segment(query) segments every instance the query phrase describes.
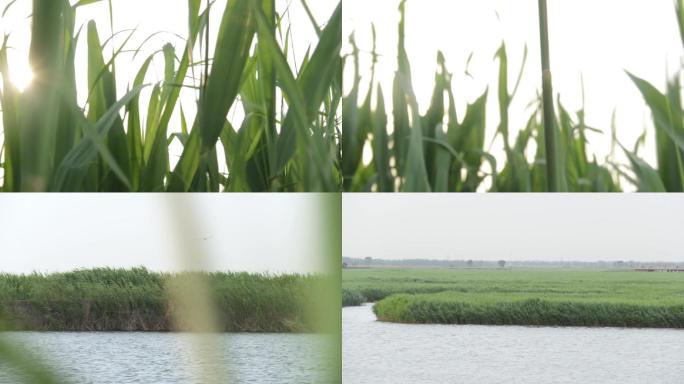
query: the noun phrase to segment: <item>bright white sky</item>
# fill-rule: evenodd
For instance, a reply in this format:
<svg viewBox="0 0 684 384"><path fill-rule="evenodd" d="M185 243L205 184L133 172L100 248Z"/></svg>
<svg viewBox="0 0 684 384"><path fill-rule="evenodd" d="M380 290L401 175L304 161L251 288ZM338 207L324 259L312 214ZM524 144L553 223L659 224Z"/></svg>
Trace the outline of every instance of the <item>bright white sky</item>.
<svg viewBox="0 0 684 384"><path fill-rule="evenodd" d="M623 70L628 70L664 90L667 73L674 74L680 67L682 49L672 0L548 0L551 60L555 93L560 93L564 104L571 113L581 107L581 73L584 77L586 96L586 116L588 125L604 130L604 134L590 134L591 149L601 161L610 152L610 128L612 111L617 110L618 139L630 149L646 126L651 125L650 116L639 93ZM463 118L466 102L472 102L490 85L487 146L499 121L497 93L498 62L492 59L502 40L506 42L509 61L509 89L513 89L526 43L530 52L522 83L510 110L511 141L525 124L531 112L524 110L541 84L538 12L537 0L409 0L406 5L406 43L416 94L423 114L428 107L434 83L437 50L444 52L449 71L454 73L453 86L459 108L459 119ZM371 49L371 23L375 24L377 35L377 50L382 56L377 66L377 76L385 95L390 95L397 54L398 0L369 1L365 0L344 0L343 53L352 52L347 37L354 31L359 48L368 53ZM650 135L644 153L648 161L655 165L654 137ZM345 88L350 88L352 66L348 65L345 74ZM465 76L466 62L471 52L475 52L468 68L474 79ZM493 152L498 159L504 160L500 141ZM370 68L370 55L364 54L361 68ZM617 158L625 163L624 155Z"/></svg>
<svg viewBox="0 0 684 384"><path fill-rule="evenodd" d="M673 194L344 194L343 199L343 255L347 257L368 257L390 259L443 259L581 261L684 261L684 219L680 213L684 211L684 196Z"/></svg>
<svg viewBox="0 0 684 384"><path fill-rule="evenodd" d="M285 272L309 273L322 272L325 264L319 242L321 223L319 199L313 194L231 194L229 199L226 195L208 194L133 195L95 194L9 194L0 197L0 272L27 273L34 271L47 272L106 266L115 267L130 267L143 265L150 269L166 271L197 269L280 273Z"/></svg>
<svg viewBox="0 0 684 384"><path fill-rule="evenodd" d="M120 55L116 62L118 97L123 96L142 64L151 53L161 49L166 42L175 45L178 57L185 46L185 41L176 35L187 37L188 31L187 0L115 0L113 4L114 32L138 28L126 47L136 49L148 36L161 31L165 32L150 39L143 47L142 51L133 60L133 53ZM10 34L9 45L13 47L8 56L12 80L20 88L25 88L30 82L31 74L28 62L28 55L30 44L30 26L31 0L18 0L0 21L0 34ZM290 28L289 59L293 67L298 69L308 48L313 49L318 40L314 29L302 5L300 0L276 0L277 13L284 15L283 34ZM107 40L111 34L107 1L97 3L77 8L76 31L83 25L83 31L77 49L76 63L79 103L84 106L87 98L87 24L90 19L96 21L101 42ZM308 0L308 4L318 24L322 26L328 21L339 1L335 0ZM215 47L215 39L227 1L215 0L210 23L210 48ZM180 102L189 121L194 117L196 96L194 91L187 89L181 92ZM146 79L148 83L162 81L164 60L160 53L153 62L154 70L150 70ZM176 140L172 146L172 167L182 151L180 144ZM172 132L180 132L179 108L169 127ZM114 37L114 46L118 48L128 35L127 31ZM228 117L242 119L242 108L234 106ZM142 92L141 100L149 100L151 86ZM7 3L11 0L0 0L0 13ZM112 46L111 42L105 51L111 58ZM198 43L195 59L199 60L201 56Z"/></svg>

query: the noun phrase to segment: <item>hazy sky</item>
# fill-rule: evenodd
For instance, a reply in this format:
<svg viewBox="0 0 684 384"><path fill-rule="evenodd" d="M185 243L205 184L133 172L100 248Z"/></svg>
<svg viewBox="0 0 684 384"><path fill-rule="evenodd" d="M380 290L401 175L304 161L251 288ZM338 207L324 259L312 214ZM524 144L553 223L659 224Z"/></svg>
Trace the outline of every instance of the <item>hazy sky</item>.
<svg viewBox="0 0 684 384"><path fill-rule="evenodd" d="M0 197L0 272L60 271L101 266L128 267L143 265L153 270L210 269L261 272L314 272L322 270L323 256L318 244L320 224L318 199L312 194L261 194L201 195L197 194L171 195L55 194L8 194Z"/></svg>
<svg viewBox="0 0 684 384"><path fill-rule="evenodd" d="M400 259L415 258L438 259L585 261L608 260L671 261L684 261L684 215L684 196L673 194L421 194L345 194L343 198L343 255L347 257L366 257Z"/></svg>
<svg viewBox="0 0 684 384"><path fill-rule="evenodd" d="M581 73L585 81L587 125L604 130L604 135L590 133L591 150L602 160L610 151L611 113L616 110L618 137L623 144L631 148L650 121L650 115L639 92L623 71L628 70L664 89L667 72L673 74L680 68L682 49L672 0L548 0L551 61L555 91L560 93L563 104L572 114L581 107ZM525 43L530 49L522 83L510 109L511 139L524 126L531 112L524 108L533 100L541 82L537 0L409 0L406 4L406 46L412 68L413 84L423 113L427 110L434 84L437 50L443 50L449 71L454 74L453 86L461 120L466 103L474 101L489 84L488 145L499 122L497 92L498 63L493 58L502 41L506 41L509 63L509 89L512 90L521 64ZM351 52L347 37L354 31L359 48L365 52L361 64L365 71L364 85L368 82L371 45L371 22L377 27L377 53L381 54L376 73L385 95L391 94L392 80L396 69L398 12L399 0L368 1L364 0L344 0L344 52ZM654 138L651 134L644 155L655 164ZM501 141L492 148L497 159L504 159ZM349 89L352 78L349 65L345 74L345 88ZM474 52L469 68L472 80L465 75L467 57ZM626 160L620 152L618 159ZM529 154L535 154L533 145Z"/></svg>

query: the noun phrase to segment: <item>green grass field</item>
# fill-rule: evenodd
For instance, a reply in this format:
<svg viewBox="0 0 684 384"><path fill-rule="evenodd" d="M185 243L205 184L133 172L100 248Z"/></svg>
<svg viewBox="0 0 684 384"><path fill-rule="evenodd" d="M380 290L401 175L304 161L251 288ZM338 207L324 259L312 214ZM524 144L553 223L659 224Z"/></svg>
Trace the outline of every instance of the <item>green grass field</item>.
<svg viewBox="0 0 684 384"><path fill-rule="evenodd" d="M324 299L324 277L296 275L280 275L276 276L242 273L189 273L172 274L151 272L143 268L128 269L95 269L45 275L0 275L0 321L5 329L65 331L173 331L192 330L192 325L179 323L178 319L188 305L177 295L182 289L194 289L187 281L200 281L207 287L206 291L214 311L219 331L277 332L295 332L324 331L325 323L318 320L315 309ZM194 301L201 299L194 291L187 291Z"/></svg>
<svg viewBox="0 0 684 384"><path fill-rule="evenodd" d="M413 323L528 325L652 327L684 328L684 273L654 273L623 271L565 270L465 269L351 269L343 272L343 288L347 297L361 296L361 300L344 300L346 305L358 305L359 301L376 301L374 311L381 321Z"/></svg>

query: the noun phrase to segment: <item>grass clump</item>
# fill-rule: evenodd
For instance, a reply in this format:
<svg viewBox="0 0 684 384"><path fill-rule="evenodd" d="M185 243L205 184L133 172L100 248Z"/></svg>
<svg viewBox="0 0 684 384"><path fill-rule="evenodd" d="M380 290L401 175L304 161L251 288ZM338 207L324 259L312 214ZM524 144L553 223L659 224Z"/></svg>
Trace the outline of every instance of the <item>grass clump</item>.
<svg viewBox="0 0 684 384"><path fill-rule="evenodd" d="M490 295L444 292L433 294L408 295L404 294L393 295L377 303L373 309L380 321L411 323L467 324L513 325L558 326L642 327L663 328L684 328L684 301L658 302L631 300L622 300L606 297L576 297L560 295Z"/></svg>
<svg viewBox="0 0 684 384"><path fill-rule="evenodd" d="M310 313L311 303L319 303L325 298L317 293L325 282L321 276L285 275L274 276L258 274L213 272L157 273L149 271L144 268L124 269L101 268L45 275L40 274L22 275L0 274L0 318L4 320L8 329L52 331L182 331L187 329L175 322L178 311L183 311L182 301L176 299L171 292L180 287L190 278L204 280L209 290L210 298L218 318L219 330L229 332L304 332L323 331L325 326L316 321L314 314Z"/></svg>
<svg viewBox="0 0 684 384"><path fill-rule="evenodd" d="M359 291L355 290L346 289L342 288L342 307L353 306L358 306L362 304L367 301L365 297Z"/></svg>

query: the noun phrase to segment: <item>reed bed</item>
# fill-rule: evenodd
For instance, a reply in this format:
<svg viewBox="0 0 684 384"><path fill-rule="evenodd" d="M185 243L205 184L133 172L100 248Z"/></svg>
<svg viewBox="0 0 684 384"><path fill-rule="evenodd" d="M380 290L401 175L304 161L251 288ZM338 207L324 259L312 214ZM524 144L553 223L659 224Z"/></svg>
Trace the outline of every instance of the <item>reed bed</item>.
<svg viewBox="0 0 684 384"><path fill-rule="evenodd" d="M684 276L680 273L655 273L626 271L578 270L474 269L373 269L345 270L343 274L343 288L361 295L364 302L376 302L374 309L379 319L387 321L426 323L547 325L670 327L684 327Z"/></svg>
<svg viewBox="0 0 684 384"><path fill-rule="evenodd" d="M403 294L391 296L377 303L373 308L379 320L384 321L408 323L471 324L504 325L558 326L667 328L684 328L684 300L670 300L665 302L605 297L574 297L570 295L501 295L490 295L445 292L434 294L409 295Z"/></svg>
<svg viewBox="0 0 684 384"><path fill-rule="evenodd" d="M29 57L35 80L22 93L9 81L12 70L7 61L8 36L0 44L0 106L2 110L1 191L139 191L143 192L266 191L336 191L340 189L339 166L338 111L341 100L341 4L324 20L319 14L298 22L311 23L319 35L304 58L291 58L289 29L276 12L276 0L238 0L228 1L219 26L210 27L208 22L213 6L198 0L187 0L188 20L177 20L188 25L186 41L179 47L166 44L153 51L129 80L117 77L116 62L128 54L144 54L139 47L128 47L130 35L110 53L111 38L103 39L94 21L82 26L74 25L78 9L100 1L34 0L31 18L32 31ZM77 104L76 46L79 42L88 46L87 69L88 87L86 105ZM165 62L163 80L150 84L151 61L159 56ZM178 100L187 91L196 99L196 116L186 116ZM171 143L180 143L183 148L179 160L170 158ZM228 121L228 112L238 108L244 113L243 121ZM116 84L128 81L127 93L117 95ZM208 47L209 32L218 34L215 46ZM140 96L143 88L151 89L149 100ZM3 12L11 12L14 1Z"/></svg>
<svg viewBox="0 0 684 384"><path fill-rule="evenodd" d="M178 331L191 330L174 321L184 310L183 303L175 298L173 291L187 286L188 279L200 279L206 283L221 331L232 332L317 332L328 331L327 327L312 310L312 303L322 303L325 280L322 276L252 274L215 272L155 273L142 268L126 269L101 268L62 273L21 275L0 274L0 318L4 321L5 329L51 331Z"/></svg>
<svg viewBox="0 0 684 384"><path fill-rule="evenodd" d="M354 80L343 100L343 151L342 170L344 191L467 192L481 191L500 192L617 192L622 190L621 179L635 185L637 191L682 191L681 152L684 144L682 110L679 92L679 72L665 94L629 73L653 111L658 155L657 167L652 166L639 157L638 151L641 141L629 149L617 140L617 127L602 127L610 130L614 148L622 147L630 164L616 164L614 150L603 159L589 154L588 141L598 129L588 126L585 120L586 110L584 105L575 113L569 112L552 92L550 79L552 68L548 61L549 46L554 49L545 32L548 23L545 12L540 12L541 44L547 60L543 63L544 89L530 104L532 110L526 125L513 137L509 121L510 107L522 78L526 60L513 70L508 60L506 44L502 43L495 56L499 65L497 90L486 89L478 98L469 102L463 116L456 115L456 92L451 85L453 77L441 52L437 56L434 90L426 113L421 116L411 82L410 58L405 47L405 0L399 6L398 58L391 96L387 97L381 86L375 83L375 65L371 65L367 94L361 94L362 70L359 65L360 52L353 38L349 39L353 50L344 64L354 66ZM503 143L505 162L500 165L485 146L487 99L497 97L500 120L494 136ZM682 28L682 0L677 1L677 20ZM370 148L373 157L367 163L363 160L364 147ZM393 124L389 124L388 108L391 104ZM379 56L373 43L372 58ZM540 1L540 11L545 9L545 1Z"/></svg>
<svg viewBox="0 0 684 384"><path fill-rule="evenodd" d="M342 307L353 306L358 306L362 304L367 301L365 297L358 290L354 290L348 289L343 288L341 292L342 296Z"/></svg>

